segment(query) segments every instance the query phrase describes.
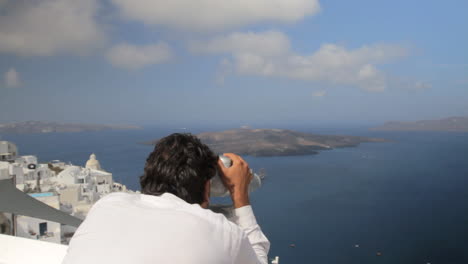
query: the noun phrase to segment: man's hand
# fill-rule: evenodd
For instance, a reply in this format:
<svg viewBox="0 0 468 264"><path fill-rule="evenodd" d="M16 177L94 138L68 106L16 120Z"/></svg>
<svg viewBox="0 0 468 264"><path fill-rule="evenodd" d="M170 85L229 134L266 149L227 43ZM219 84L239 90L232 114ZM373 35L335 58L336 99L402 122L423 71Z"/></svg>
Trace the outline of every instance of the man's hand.
<svg viewBox="0 0 468 264"><path fill-rule="evenodd" d="M232 160L232 165L229 169L225 167L221 160L218 161L218 166L221 173L221 177L225 186L229 191L234 204L234 208L239 208L246 205L250 205L248 190L249 184L252 178L252 174L248 165L241 157L235 154L231 153L222 154L228 157Z"/></svg>

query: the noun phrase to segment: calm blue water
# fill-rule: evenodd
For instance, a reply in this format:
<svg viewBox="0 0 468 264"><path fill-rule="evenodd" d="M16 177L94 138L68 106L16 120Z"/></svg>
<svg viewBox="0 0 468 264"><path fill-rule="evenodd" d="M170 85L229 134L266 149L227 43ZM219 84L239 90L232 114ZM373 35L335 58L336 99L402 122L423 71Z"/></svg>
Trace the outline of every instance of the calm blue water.
<svg viewBox="0 0 468 264"><path fill-rule="evenodd" d="M319 132L383 137L394 141L385 143L367 143L355 148L337 149L310 156L261 158L245 157L254 169L266 168L268 178L261 189L254 193L251 199L260 225L272 243L270 257L279 256L281 264L302 263L338 264L343 263L363 264L368 263L468 263L468 133L432 133L369 132L365 130L336 129L317 131ZM57 159L83 165L91 153L95 152L104 169L113 173L116 180L122 182L132 189L138 189L138 177L142 172L146 157L153 148L138 143L163 136L178 131L163 129L149 129L141 131L123 131L59 134L3 135L0 139L15 141L22 155L31 154L37 155L42 162ZM301 129L305 132L317 132L313 130ZM295 248L289 247L294 242Z"/></svg>

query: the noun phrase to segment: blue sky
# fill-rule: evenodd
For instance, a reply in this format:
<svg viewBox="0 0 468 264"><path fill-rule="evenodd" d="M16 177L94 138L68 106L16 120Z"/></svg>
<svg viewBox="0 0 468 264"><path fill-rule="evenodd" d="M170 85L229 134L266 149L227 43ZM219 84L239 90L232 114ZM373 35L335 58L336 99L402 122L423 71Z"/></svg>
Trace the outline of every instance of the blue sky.
<svg viewBox="0 0 468 264"><path fill-rule="evenodd" d="M53 0L27 1L0 0L0 122L43 120L68 122L117 123L182 126L222 124L232 126L286 126L290 124L376 124L391 120L416 120L468 115L468 22L467 1L332 1L298 0L241 0L237 1L151 0Z"/></svg>

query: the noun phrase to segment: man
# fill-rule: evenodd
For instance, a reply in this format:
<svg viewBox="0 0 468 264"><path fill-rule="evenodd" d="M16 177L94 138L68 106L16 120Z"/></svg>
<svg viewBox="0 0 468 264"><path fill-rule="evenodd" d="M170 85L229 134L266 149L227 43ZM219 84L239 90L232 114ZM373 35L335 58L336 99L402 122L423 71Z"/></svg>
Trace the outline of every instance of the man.
<svg viewBox="0 0 468 264"><path fill-rule="evenodd" d="M167 264L215 264L232 263L237 264L268 263L267 255L270 244L258 225L249 202L248 186L252 176L248 165L241 157L231 153L224 154L233 160L231 168L226 168L212 151L195 137L189 134L173 134L158 141L154 150L147 159L144 171L144 175L140 177L141 194L114 193L106 196L95 204L71 240L67 253L62 264L126 263L145 264L150 263ZM233 219L228 220L224 215L215 213L208 209L210 188L210 179L215 176L217 167L231 196L234 206Z"/></svg>

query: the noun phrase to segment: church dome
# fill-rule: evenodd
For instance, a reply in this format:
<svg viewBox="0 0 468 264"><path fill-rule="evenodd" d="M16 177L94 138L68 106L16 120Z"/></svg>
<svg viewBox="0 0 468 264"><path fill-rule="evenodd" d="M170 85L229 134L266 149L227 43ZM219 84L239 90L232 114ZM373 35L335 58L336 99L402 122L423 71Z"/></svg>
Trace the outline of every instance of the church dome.
<svg viewBox="0 0 468 264"><path fill-rule="evenodd" d="M99 162L96 158L96 156L93 152L93 154L91 154L89 160L86 162L86 166L84 166L88 169L101 170L101 167Z"/></svg>

